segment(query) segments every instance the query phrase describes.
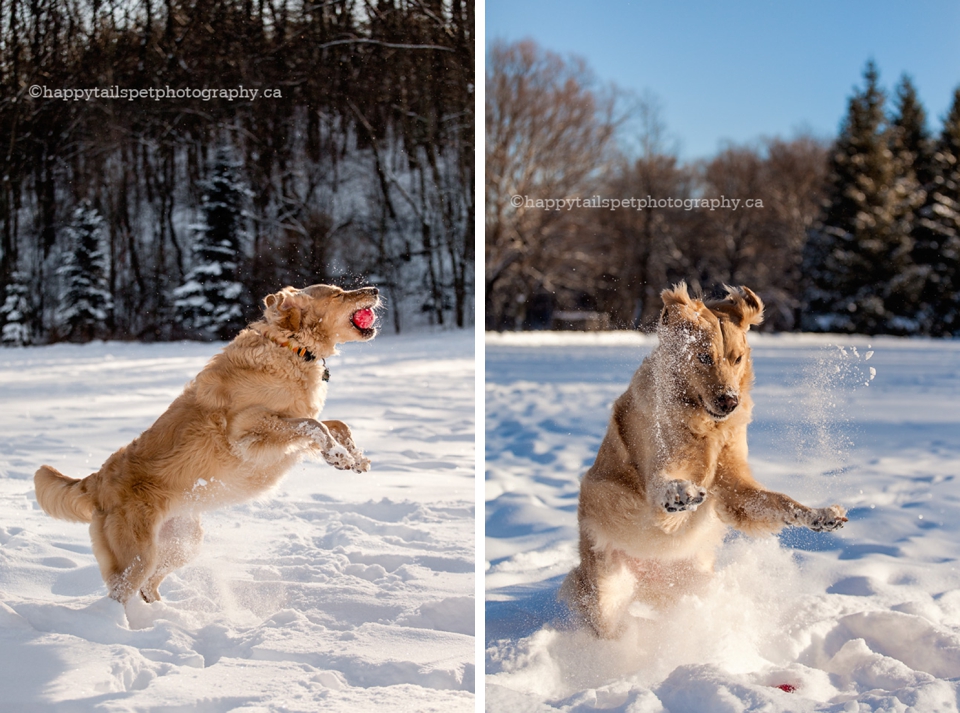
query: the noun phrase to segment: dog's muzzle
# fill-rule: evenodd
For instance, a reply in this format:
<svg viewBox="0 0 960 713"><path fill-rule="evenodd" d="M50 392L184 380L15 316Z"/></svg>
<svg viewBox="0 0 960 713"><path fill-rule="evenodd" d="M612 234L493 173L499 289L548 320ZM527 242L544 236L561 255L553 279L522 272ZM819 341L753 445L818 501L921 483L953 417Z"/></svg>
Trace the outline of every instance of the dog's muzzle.
<svg viewBox="0 0 960 713"><path fill-rule="evenodd" d="M725 393L716 398L713 405L716 413L725 417L730 415L739 406L739 399L737 395L733 393Z"/></svg>
<svg viewBox="0 0 960 713"><path fill-rule="evenodd" d="M706 404L704 405L713 417L720 420L724 419L735 411L740 404L740 399L736 394L728 393L718 395L713 401L708 408Z"/></svg>

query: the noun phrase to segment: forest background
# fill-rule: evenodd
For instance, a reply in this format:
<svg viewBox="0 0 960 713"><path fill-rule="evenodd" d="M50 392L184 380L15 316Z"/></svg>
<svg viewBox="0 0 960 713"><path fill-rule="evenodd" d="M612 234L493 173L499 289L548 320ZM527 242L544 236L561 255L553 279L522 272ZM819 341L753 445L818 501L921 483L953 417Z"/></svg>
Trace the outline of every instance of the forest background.
<svg viewBox="0 0 960 713"><path fill-rule="evenodd" d="M389 306L388 324L396 331L423 324L467 326L472 322L474 299L474 3L434 0L123 0L1 0L0 9L0 324L5 344L45 343L58 340L228 338L258 311L261 297L288 284L378 284Z"/></svg>
<svg viewBox="0 0 960 713"><path fill-rule="evenodd" d="M680 279L709 294L726 284L751 286L767 303L765 329L948 336L960 333L960 87L954 92L950 112L932 127L909 75L901 76L891 92L882 86L878 67L869 60L834 139L805 134L726 145L711 158L681 162L655 95L635 95L599 81L582 58L556 54L529 40L495 43L489 48L486 79L486 328L496 330L560 328L650 328L660 308L659 291Z"/></svg>

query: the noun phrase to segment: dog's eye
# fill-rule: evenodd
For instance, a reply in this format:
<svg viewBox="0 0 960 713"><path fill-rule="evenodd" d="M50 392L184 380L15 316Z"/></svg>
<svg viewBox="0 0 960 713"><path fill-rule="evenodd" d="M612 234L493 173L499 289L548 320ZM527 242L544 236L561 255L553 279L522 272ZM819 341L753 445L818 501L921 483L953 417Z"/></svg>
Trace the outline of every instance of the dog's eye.
<svg viewBox="0 0 960 713"><path fill-rule="evenodd" d="M712 357L709 353L700 353L697 358L700 362L705 365L709 366L713 365L714 361Z"/></svg>
<svg viewBox="0 0 960 713"><path fill-rule="evenodd" d="M737 357L734 363L736 364L740 364L742 360L742 355L741 355Z"/></svg>

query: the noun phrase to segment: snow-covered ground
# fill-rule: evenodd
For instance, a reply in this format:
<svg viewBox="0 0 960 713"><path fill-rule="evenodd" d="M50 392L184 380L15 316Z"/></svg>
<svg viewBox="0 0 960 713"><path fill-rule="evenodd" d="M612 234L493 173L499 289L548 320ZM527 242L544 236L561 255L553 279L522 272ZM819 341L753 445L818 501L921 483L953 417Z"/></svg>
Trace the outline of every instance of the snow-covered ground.
<svg viewBox="0 0 960 713"><path fill-rule="evenodd" d="M850 522L834 535L788 528L777 539L730 538L724 547L713 585L706 595L685 597L671 612L634 621L621 641L601 642L571 627L555 597L561 580L575 564L577 481L592 461L606 428L610 406L655 341L633 334L585 335L488 335L486 349L486 706L488 711L613 710L635 713L703 713L745 711L957 711L960 677L960 341L750 335L756 372L755 419L749 433L752 466L759 481L811 505L845 504Z"/></svg>
<svg viewBox="0 0 960 713"><path fill-rule="evenodd" d="M196 561L170 576L161 587L163 603L132 603L127 621L120 605L106 598L85 525L54 520L39 510L33 493L32 472L44 461L75 477L93 472L115 450L149 426L219 347L211 344L97 344L0 350L0 711L41 711L472 711L474 706L474 436L474 339L472 331L381 337L371 343L344 345L341 356L328 360L332 375L324 417L345 420L374 464L371 473L359 475L310 461L297 466L266 499L205 515L205 542Z"/></svg>

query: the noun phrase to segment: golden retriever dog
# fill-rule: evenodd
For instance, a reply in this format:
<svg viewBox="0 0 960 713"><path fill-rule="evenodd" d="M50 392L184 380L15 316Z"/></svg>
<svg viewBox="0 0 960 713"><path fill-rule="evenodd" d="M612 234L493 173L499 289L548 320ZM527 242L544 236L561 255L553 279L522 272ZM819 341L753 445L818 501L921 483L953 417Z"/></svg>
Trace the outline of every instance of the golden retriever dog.
<svg viewBox="0 0 960 713"><path fill-rule="evenodd" d="M656 607L676 600L681 592L703 583L713 570L714 556L728 525L749 534L773 533L788 525L826 531L837 529L846 521L845 510L838 505L812 509L782 494L767 490L752 478L747 461L747 427L751 419L752 404L749 392L753 379L750 350L746 337L749 327L762 322L763 304L750 289L727 287L724 299L707 301L691 297L684 282L662 293L664 306L658 324L659 346L641 363L626 392L615 401L611 420L594 463L582 479L578 508L580 565L567 576L560 594L602 639L620 635L627 611L634 600Z"/></svg>
<svg viewBox="0 0 960 713"><path fill-rule="evenodd" d="M315 285L299 290L289 287L265 297L263 318L251 324L213 358L151 427L108 458L99 471L81 480L71 478L44 464L35 474L36 497L43 510L57 518L90 523L92 547L111 597L124 604L138 592L147 603L160 600L158 587L166 575L191 560L201 542L200 512L264 495L303 455L318 455L339 470L369 471L370 463L354 443L350 429L340 421L317 421L326 398L329 375L324 358L335 354L337 343L371 340L376 334L374 309L379 306L378 289L369 287L347 292L335 286Z"/></svg>

